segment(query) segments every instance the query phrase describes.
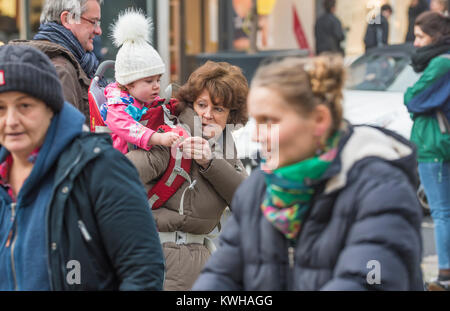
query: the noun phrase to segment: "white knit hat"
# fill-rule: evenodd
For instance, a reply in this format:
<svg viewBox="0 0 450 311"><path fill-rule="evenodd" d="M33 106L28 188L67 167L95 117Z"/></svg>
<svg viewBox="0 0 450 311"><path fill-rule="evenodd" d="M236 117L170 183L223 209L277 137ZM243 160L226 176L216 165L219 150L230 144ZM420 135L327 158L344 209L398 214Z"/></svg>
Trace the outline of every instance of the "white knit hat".
<svg viewBox="0 0 450 311"><path fill-rule="evenodd" d="M132 9L128 9L119 15L117 22L112 27L112 36L115 46L120 48L117 54L115 64L115 78L117 82L124 86L143 78L165 73L165 66L159 54L150 44L150 39L152 31L152 22L150 18L146 18L142 11L137 11Z"/></svg>

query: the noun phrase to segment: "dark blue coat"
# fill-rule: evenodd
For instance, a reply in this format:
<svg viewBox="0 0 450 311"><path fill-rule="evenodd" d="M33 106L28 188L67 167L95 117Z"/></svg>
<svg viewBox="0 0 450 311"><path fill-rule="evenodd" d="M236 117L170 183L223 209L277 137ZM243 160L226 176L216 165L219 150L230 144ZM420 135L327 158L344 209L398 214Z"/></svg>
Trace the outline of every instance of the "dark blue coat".
<svg viewBox="0 0 450 311"><path fill-rule="evenodd" d="M380 22L375 19L371 21L373 24L368 24L365 35L364 40L366 51L372 48L384 46L388 45L389 25L387 18L382 15L378 15Z"/></svg>
<svg viewBox="0 0 450 311"><path fill-rule="evenodd" d="M32 172L20 191L17 199L15 224L11 224L11 200L4 190L0 190L0 240L3 241L12 225L16 227L14 253L0 245L0 261L6 264L0 268L0 289L35 290L43 289L62 290L162 290L164 274L164 259L155 223L147 202L147 196L134 165L112 146L109 135L92 134L81 130L85 118L74 107L66 103L62 111L54 117ZM73 261L79 262L80 284L72 272L77 271ZM2 156L8 151L2 149Z"/></svg>
<svg viewBox="0 0 450 311"><path fill-rule="evenodd" d="M296 243L290 243L263 215L260 208L266 189L264 177L260 170L256 171L238 188L232 203L233 214L220 237L220 246L210 259L194 286L194 290L364 290L423 290L421 267L421 226L422 214L415 192L417 181L415 152L411 144L404 139L392 133L365 126L349 127L345 138L341 140L339 154L322 179L313 185L317 191Z"/></svg>

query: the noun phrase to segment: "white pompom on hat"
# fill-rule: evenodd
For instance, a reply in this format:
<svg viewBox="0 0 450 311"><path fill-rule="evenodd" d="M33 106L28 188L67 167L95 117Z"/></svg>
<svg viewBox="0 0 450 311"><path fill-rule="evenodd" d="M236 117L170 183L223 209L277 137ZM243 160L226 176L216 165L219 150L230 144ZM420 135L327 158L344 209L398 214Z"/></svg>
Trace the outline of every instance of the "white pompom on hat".
<svg viewBox="0 0 450 311"><path fill-rule="evenodd" d="M133 9L128 9L119 15L118 20L112 26L112 38L115 46L120 48L117 54L115 64L115 78L118 83L125 86L140 79L157 75L161 75L165 73L165 66L159 54L150 44L150 39L152 31L152 22L150 18L146 18L142 11L137 11Z"/></svg>

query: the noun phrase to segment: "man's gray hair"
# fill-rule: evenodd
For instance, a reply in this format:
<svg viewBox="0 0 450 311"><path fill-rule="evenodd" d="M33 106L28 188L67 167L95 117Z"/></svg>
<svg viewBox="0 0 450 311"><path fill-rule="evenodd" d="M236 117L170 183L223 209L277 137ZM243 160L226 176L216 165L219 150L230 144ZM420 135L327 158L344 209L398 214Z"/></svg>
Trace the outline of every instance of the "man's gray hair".
<svg viewBox="0 0 450 311"><path fill-rule="evenodd" d="M51 22L55 22L61 24L60 16L62 12L67 11L71 13L72 17L80 19L79 18L86 10L86 3L90 0L46 0L41 14L40 20L41 24ZM99 4L103 4L103 0L96 0Z"/></svg>

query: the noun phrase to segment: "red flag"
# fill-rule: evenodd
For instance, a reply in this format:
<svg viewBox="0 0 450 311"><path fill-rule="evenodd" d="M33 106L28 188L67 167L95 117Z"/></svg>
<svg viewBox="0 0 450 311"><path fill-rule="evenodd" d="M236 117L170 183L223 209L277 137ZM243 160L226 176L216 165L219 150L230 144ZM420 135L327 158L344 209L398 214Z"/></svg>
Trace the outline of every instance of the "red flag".
<svg viewBox="0 0 450 311"><path fill-rule="evenodd" d="M294 32L298 43L301 49L305 49L311 52L306 36L303 30L303 28L296 9L295 4L293 4L293 16Z"/></svg>

